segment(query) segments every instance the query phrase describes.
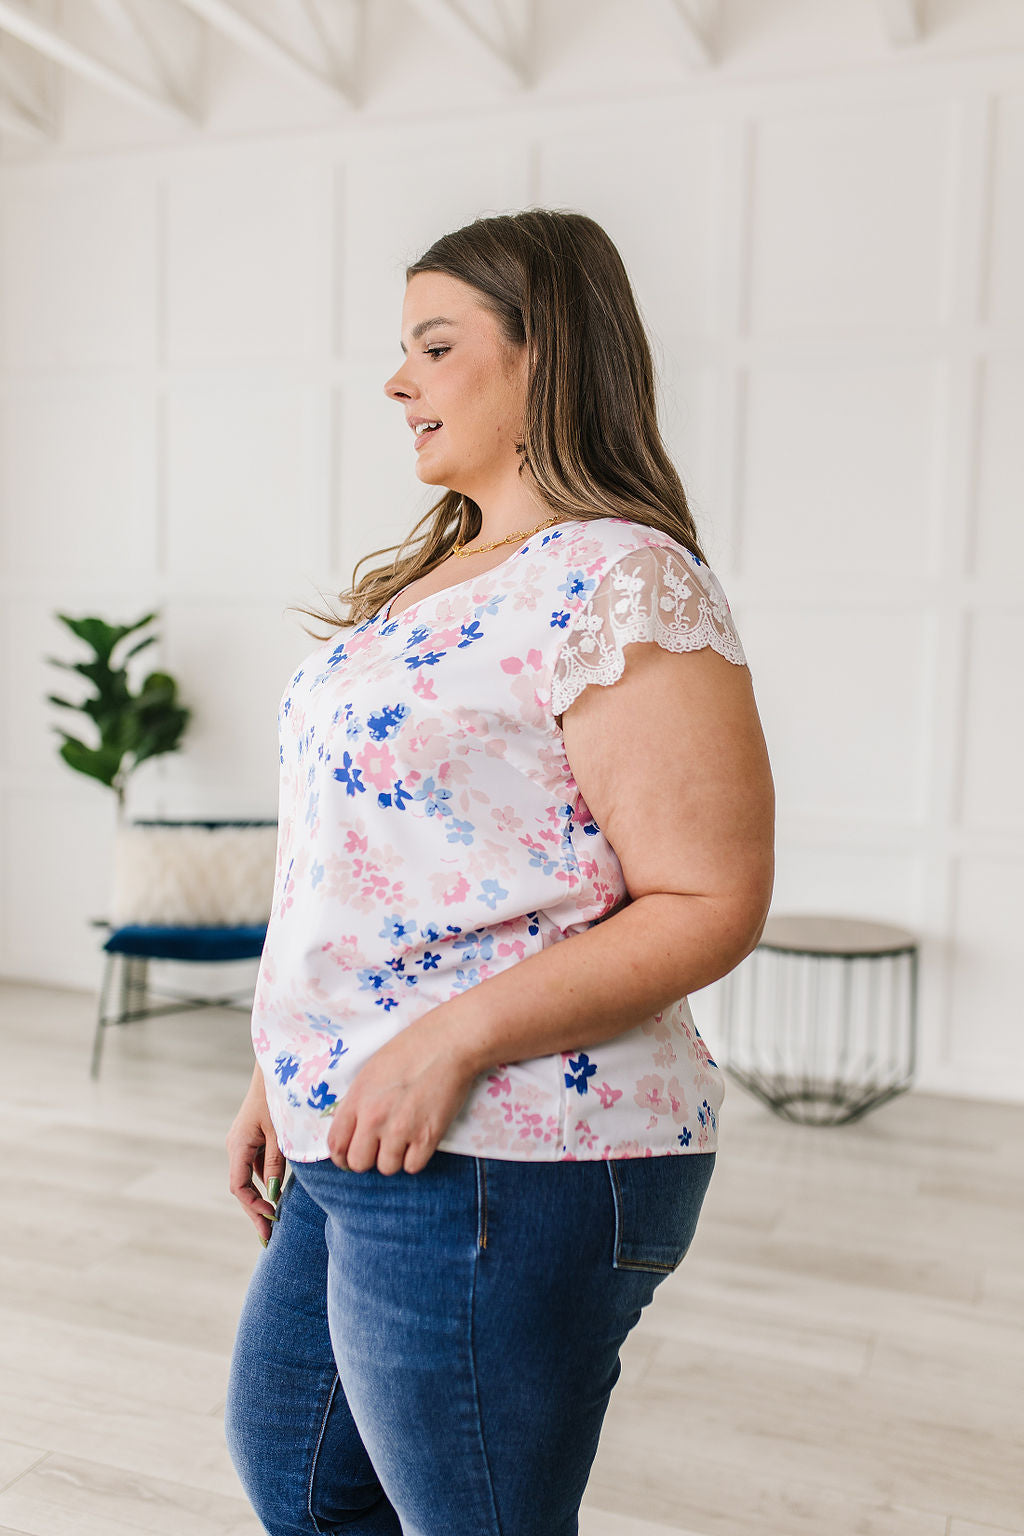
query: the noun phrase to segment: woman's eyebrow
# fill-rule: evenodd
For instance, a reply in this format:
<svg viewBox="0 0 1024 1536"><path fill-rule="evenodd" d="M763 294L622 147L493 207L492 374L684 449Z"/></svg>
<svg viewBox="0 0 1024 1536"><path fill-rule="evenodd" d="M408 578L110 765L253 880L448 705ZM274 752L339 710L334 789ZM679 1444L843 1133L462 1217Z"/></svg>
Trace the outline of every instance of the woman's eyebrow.
<svg viewBox="0 0 1024 1536"><path fill-rule="evenodd" d="M439 326L457 326L458 322L445 317L437 316L422 321L413 326L411 334L414 341L419 340L429 329ZM400 340L400 348L404 354L407 350L405 345Z"/></svg>

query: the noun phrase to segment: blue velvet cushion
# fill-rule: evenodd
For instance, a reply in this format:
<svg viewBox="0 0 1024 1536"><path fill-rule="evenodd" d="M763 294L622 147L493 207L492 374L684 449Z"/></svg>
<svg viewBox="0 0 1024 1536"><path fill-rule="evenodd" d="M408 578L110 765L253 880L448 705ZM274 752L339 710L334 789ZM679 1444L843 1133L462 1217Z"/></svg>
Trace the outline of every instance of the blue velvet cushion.
<svg viewBox="0 0 1024 1536"><path fill-rule="evenodd" d="M267 924L252 926L189 927L173 926L127 925L115 930L103 944L104 951L154 959L171 959L204 962L260 958L265 944Z"/></svg>

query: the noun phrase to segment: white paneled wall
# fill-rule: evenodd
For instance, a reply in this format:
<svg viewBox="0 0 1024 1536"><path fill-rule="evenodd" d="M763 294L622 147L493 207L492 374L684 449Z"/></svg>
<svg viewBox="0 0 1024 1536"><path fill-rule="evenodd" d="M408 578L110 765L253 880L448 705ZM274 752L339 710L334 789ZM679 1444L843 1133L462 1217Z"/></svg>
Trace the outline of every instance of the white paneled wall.
<svg viewBox="0 0 1024 1536"><path fill-rule="evenodd" d="M77 654L54 610L132 620L159 606L162 643L139 660L172 670L195 717L182 752L142 768L130 790L136 814L274 815L277 801L276 709L284 684L313 643L285 607L339 589L362 554L400 539L434 498L416 479L405 424L382 386L397 364L404 266L442 232L480 215L534 204L579 209L600 220L620 247L650 329L661 382L662 424L745 641L776 776L779 811L777 908L872 914L917 928L923 939L921 1084L937 1090L1024 1100L1024 1031L1015 990L1024 859L1022 675L1024 519L1024 73L1021 53L998 57L984 28L972 54L961 6L933 7L946 25L942 56L926 66L880 57L841 67L865 24L853 7L793 5L762 6L767 79L739 63L721 77L674 83L663 60L636 63L628 90L603 83L610 39L629 58L628 11L604 4L559 43L557 7L545 9L546 85L534 95L459 105L438 56L396 55L374 111L353 124L248 137L0 158L0 544L3 614L0 970L9 975L92 987L100 970L90 918L106 910L113 798L60 763L46 693L72 686L43 656ZM797 24L814 34L815 62L785 71ZM718 987L693 999L698 1022L714 1048ZM447 82L441 109L429 109L431 75Z"/></svg>

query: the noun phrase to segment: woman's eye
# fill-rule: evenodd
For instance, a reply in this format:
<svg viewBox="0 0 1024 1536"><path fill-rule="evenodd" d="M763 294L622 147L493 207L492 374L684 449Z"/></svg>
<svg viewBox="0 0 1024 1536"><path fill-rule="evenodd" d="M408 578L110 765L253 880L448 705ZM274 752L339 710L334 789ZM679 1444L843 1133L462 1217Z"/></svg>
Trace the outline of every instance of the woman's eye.
<svg viewBox="0 0 1024 1536"><path fill-rule="evenodd" d="M425 349L426 354L436 358L438 356L442 355L447 352L450 348L446 346L438 346Z"/></svg>

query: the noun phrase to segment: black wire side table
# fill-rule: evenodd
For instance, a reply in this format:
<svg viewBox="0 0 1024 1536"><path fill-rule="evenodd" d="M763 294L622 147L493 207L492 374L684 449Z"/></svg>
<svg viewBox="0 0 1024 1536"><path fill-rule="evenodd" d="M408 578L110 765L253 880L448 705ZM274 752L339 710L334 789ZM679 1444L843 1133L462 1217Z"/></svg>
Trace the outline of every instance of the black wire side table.
<svg viewBox="0 0 1024 1536"><path fill-rule="evenodd" d="M914 933L891 925L852 917L782 914L768 918L757 948L724 980L722 1026L724 1065L732 1076L783 1118L805 1124L834 1125L853 1121L912 1086L917 1054L919 942Z"/></svg>

